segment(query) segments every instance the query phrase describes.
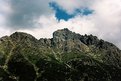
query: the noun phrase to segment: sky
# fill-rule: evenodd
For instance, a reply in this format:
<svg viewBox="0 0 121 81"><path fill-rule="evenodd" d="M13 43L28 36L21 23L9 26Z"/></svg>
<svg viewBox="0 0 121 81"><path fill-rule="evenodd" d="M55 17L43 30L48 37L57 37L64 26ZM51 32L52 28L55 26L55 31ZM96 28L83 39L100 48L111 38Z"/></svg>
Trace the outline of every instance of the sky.
<svg viewBox="0 0 121 81"><path fill-rule="evenodd" d="M100 39L102 39L110 42L114 44L120 48L121 50L121 0L65 0L67 1L63 0L0 0L0 37L7 35L9 35L16 31L21 32L25 32L31 34L37 38L37 39L42 38L51 38L53 32L59 29L67 28L74 32L84 35L85 34L92 34L96 36Z"/></svg>

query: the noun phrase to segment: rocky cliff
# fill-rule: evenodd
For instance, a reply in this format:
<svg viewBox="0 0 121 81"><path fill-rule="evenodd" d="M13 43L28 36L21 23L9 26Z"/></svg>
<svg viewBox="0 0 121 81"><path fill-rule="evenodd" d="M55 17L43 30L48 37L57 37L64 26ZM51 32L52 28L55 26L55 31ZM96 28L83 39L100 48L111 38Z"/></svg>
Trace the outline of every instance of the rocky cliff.
<svg viewBox="0 0 121 81"><path fill-rule="evenodd" d="M55 31L53 34L53 38L49 39L44 39L42 38L38 40L36 38L29 34L21 32L16 32L9 36L7 36L0 38L0 81L121 81L120 76L121 78L121 50L118 48L113 44L98 38L96 36L90 35L82 35L72 32L66 28L64 29Z"/></svg>

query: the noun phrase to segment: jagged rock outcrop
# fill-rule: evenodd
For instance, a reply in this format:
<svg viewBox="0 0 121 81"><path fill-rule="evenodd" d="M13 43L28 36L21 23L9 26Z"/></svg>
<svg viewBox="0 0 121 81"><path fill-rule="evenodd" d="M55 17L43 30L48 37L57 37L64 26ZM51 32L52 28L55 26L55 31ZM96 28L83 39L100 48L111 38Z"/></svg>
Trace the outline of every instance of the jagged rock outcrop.
<svg viewBox="0 0 121 81"><path fill-rule="evenodd" d="M89 49L84 43L82 43L79 39L78 34L77 34L73 32L72 32L66 28L65 29L59 30L54 32L53 35L53 39L52 43L53 41L53 46L56 48L60 49L64 52L81 51L85 52L90 50Z"/></svg>
<svg viewBox="0 0 121 81"><path fill-rule="evenodd" d="M53 34L53 38L49 39L44 39L42 38L38 40L34 37L32 35L21 32L16 32L9 36L7 36L0 38L0 81L121 81L120 76L121 78L121 50L111 43L108 42L101 39L99 39L95 36L91 35L80 35L73 32L66 28L64 29L55 31Z"/></svg>

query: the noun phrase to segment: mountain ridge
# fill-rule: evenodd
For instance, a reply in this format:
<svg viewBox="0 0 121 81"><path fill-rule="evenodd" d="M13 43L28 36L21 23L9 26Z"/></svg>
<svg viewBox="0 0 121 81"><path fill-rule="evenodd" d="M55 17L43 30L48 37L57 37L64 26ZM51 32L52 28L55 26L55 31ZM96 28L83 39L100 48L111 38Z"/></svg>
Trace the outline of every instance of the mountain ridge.
<svg viewBox="0 0 121 81"><path fill-rule="evenodd" d="M71 31L66 28L64 29L58 30L53 33L53 38L48 39L44 38L37 39L33 36L29 34L22 32L16 32L9 36L7 36L0 38L0 73L0 80L3 81L120 81L121 73L121 50L113 44L98 38L96 36L90 35L81 35Z"/></svg>

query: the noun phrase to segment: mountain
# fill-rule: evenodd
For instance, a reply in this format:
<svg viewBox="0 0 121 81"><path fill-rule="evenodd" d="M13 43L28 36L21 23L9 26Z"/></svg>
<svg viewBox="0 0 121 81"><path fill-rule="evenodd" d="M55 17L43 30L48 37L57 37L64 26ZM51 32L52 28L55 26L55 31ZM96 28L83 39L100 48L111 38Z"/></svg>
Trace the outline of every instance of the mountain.
<svg viewBox="0 0 121 81"><path fill-rule="evenodd" d="M121 50L118 48L113 44L98 38L96 36L90 35L81 35L71 31L66 28L64 29L58 30L53 33L53 38L49 39L45 39L41 38L38 41L36 38L29 34L22 32L16 32L9 36L5 36L1 38L0 39L0 81L121 81Z"/></svg>

